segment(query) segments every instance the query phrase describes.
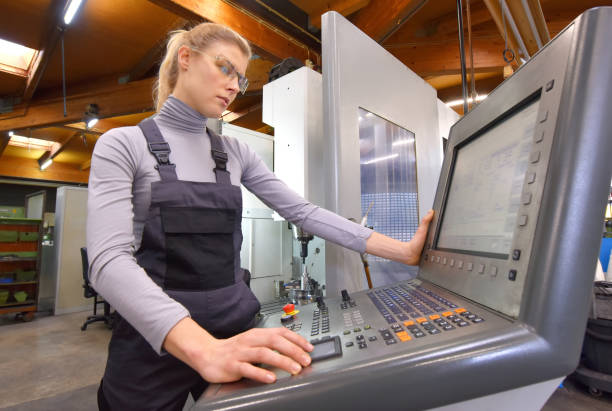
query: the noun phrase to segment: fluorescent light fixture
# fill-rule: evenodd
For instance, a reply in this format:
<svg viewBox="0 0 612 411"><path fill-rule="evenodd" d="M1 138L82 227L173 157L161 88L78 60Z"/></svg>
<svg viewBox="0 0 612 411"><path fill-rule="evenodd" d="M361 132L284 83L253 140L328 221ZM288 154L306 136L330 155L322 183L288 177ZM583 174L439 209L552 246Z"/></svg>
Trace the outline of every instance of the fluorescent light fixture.
<svg viewBox="0 0 612 411"><path fill-rule="evenodd" d="M8 134L11 138L14 134L14 133L12 130L8 132Z"/></svg>
<svg viewBox="0 0 612 411"><path fill-rule="evenodd" d="M82 0L71 0L69 5L66 10L64 17L64 24L69 25L73 19L78 9L82 2Z"/></svg>
<svg viewBox="0 0 612 411"><path fill-rule="evenodd" d="M17 135L13 133L10 138L8 144L12 146L35 150L52 151L56 150L56 148L59 148L59 143L51 141L33 138Z"/></svg>
<svg viewBox="0 0 612 411"><path fill-rule="evenodd" d="M48 158L41 164L40 165L40 170L42 171L49 167L52 164L53 160L52 158Z"/></svg>
<svg viewBox="0 0 612 411"><path fill-rule="evenodd" d="M374 163L391 159L398 157L400 155L397 153L394 154L381 157L375 158L371 160L366 161L363 163L361 164L365 165Z"/></svg>
<svg viewBox="0 0 612 411"><path fill-rule="evenodd" d="M399 140L392 143L392 146L397 146L410 144L414 143L414 138L409 138L407 139Z"/></svg>
<svg viewBox="0 0 612 411"><path fill-rule="evenodd" d="M463 99L458 99L460 100L456 100L450 101L446 103L445 104L450 107L458 106L463 104ZM489 95L485 94L483 95L478 95L474 101L479 102L485 99ZM472 104L473 100L472 98L468 98L467 102Z"/></svg>

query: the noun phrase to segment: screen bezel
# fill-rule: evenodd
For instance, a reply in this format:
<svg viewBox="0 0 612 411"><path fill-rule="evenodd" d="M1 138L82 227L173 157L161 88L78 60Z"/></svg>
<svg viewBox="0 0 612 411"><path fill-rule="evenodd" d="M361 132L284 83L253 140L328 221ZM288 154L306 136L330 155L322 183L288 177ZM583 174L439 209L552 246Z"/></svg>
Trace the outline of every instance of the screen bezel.
<svg viewBox="0 0 612 411"><path fill-rule="evenodd" d="M432 248L439 251L497 259L502 260L507 260L511 254L506 254L477 251L438 247L439 238L444 219L450 188L453 182L454 173L458 152L461 148L469 144L487 132L505 121L525 108L529 105L540 100L542 96L542 88L540 87L506 111L459 143L452 147L450 168L448 182L444 188L444 192L440 209L442 210L440 217L438 220L434 236Z"/></svg>

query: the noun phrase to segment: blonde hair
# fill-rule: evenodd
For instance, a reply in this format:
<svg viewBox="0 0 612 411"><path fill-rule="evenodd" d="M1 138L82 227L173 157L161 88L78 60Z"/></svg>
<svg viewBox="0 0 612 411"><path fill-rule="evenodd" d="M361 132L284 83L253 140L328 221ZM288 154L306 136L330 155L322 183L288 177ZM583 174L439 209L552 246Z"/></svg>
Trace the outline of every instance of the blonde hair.
<svg viewBox="0 0 612 411"><path fill-rule="evenodd" d="M179 72L178 67L178 51L180 47L184 45L201 50L205 50L209 45L215 42L220 41L228 42L237 45L247 58L251 58L251 49L247 41L237 33L228 27L219 24L204 22L188 30L179 30L170 32L165 55L160 66L158 78L155 85L153 94L156 108L156 112L160 110L164 103L175 88Z"/></svg>

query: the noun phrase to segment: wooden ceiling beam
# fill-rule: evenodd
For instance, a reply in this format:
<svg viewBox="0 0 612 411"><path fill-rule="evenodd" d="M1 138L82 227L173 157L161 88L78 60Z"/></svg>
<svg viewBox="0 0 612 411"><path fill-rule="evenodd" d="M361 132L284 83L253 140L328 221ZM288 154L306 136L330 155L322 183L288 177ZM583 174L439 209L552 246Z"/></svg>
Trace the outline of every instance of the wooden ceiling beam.
<svg viewBox="0 0 612 411"><path fill-rule="evenodd" d="M167 39L165 35L161 40L156 43L151 49L149 49L142 59L134 65L127 75L126 79L128 82L142 79L158 62L159 64L166 48ZM187 20L179 17L175 21L171 26L170 31L184 29L191 23Z"/></svg>
<svg viewBox="0 0 612 411"><path fill-rule="evenodd" d="M334 1L329 1L326 3L326 7L320 9L312 13L309 13L309 21L311 25L320 29L321 27L321 15L329 11L335 11L345 16L349 15L367 6L370 2L370 0L336 0Z"/></svg>
<svg viewBox="0 0 612 411"><path fill-rule="evenodd" d="M527 4L528 4L536 26L541 39L544 45L549 42L551 38L544 16L541 6L540 0L527 0Z"/></svg>
<svg viewBox="0 0 612 411"><path fill-rule="evenodd" d="M4 131L0 133L0 158L8 145L10 138L10 137L7 131Z"/></svg>
<svg viewBox="0 0 612 411"><path fill-rule="evenodd" d="M47 27L42 32L45 38L41 39L42 48L36 54L30 67L23 96L22 101L26 102L30 101L36 90L40 81L44 74L52 55L60 41L62 33L61 25L62 12L66 5L66 0L53 0L49 8Z"/></svg>
<svg viewBox="0 0 612 411"><path fill-rule="evenodd" d="M512 15L520 35L530 56L534 55L539 49L538 43L534 33L531 28L526 9L523 6L523 2L520 0L506 0L509 10Z"/></svg>
<svg viewBox="0 0 612 411"><path fill-rule="evenodd" d="M396 47L389 49L391 53L421 77L423 78L442 75L455 74L460 72L460 59L458 46L456 42L447 42L449 43L403 47ZM473 39L474 63L475 71L497 71L506 64L503 59L502 54L504 47L504 42L500 39L496 40L486 39Z"/></svg>
<svg viewBox="0 0 612 411"><path fill-rule="evenodd" d="M436 36L440 35L457 34L458 32L458 19L456 11L433 20L426 25L426 31ZM471 6L471 23L473 27L491 20L492 18L490 13L483 3L477 3ZM467 18L464 18L464 24L467 24Z"/></svg>
<svg viewBox="0 0 612 411"><path fill-rule="evenodd" d="M88 92L73 96L67 96L67 115L63 116L63 99L55 99L47 101L34 102L29 106L25 115L21 116L16 116L11 113L0 115L0 131L16 130L26 128L38 128L49 126L60 125L82 121L85 109L88 104L94 103L98 105L100 118L116 116L153 110L152 90L155 78L149 78L121 85L108 86L104 88L95 88Z"/></svg>
<svg viewBox="0 0 612 411"><path fill-rule="evenodd" d="M221 24L231 28L240 34L258 49L281 60L288 57L294 57L303 61L319 54L293 38L281 32L259 18L243 10L234 7L222 0L209 0L205 1L187 0L148 0L155 4L172 12L177 15L190 20L202 19Z"/></svg>
<svg viewBox="0 0 612 411"><path fill-rule="evenodd" d="M70 135L59 142L59 144L55 150L51 150L49 157L53 158L60 154L61 152L65 150L68 144L77 136L81 134L81 132L75 132Z"/></svg>
<svg viewBox="0 0 612 411"><path fill-rule="evenodd" d="M383 41L395 32L406 21L428 1L426 0L389 0L385 1L375 1L371 2L365 7L358 11L350 21L366 34L379 43Z"/></svg>
<svg viewBox="0 0 612 411"><path fill-rule="evenodd" d="M224 122L231 123L237 120L254 111L262 109L262 105L263 104L259 103L242 110L228 113L225 115L221 117Z"/></svg>
<svg viewBox="0 0 612 411"><path fill-rule="evenodd" d="M511 64L515 67L520 65L518 50L519 52L518 42L511 29L507 20L504 25L504 20L502 17L502 11L499 0L483 0L493 19L503 40L507 37L508 47L514 54L515 58Z"/></svg>
<svg viewBox="0 0 612 411"><path fill-rule="evenodd" d="M50 167L41 172L37 159L33 159L9 156L4 156L0 162L0 176L22 178L80 183L88 184L89 172L80 170L78 166L70 164L58 162L54 162Z"/></svg>

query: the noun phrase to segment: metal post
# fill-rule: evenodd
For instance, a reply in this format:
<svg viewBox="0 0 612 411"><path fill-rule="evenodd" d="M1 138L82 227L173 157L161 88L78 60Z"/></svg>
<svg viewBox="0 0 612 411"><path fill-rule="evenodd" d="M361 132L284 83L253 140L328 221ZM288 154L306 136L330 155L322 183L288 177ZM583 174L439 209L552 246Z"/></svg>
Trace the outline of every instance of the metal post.
<svg viewBox="0 0 612 411"><path fill-rule="evenodd" d="M461 71L462 83L463 105L464 116L468 111L467 83L466 74L465 52L464 45L463 20L462 11L462 4L461 0L457 0L457 6L458 26L460 54Z"/></svg>

